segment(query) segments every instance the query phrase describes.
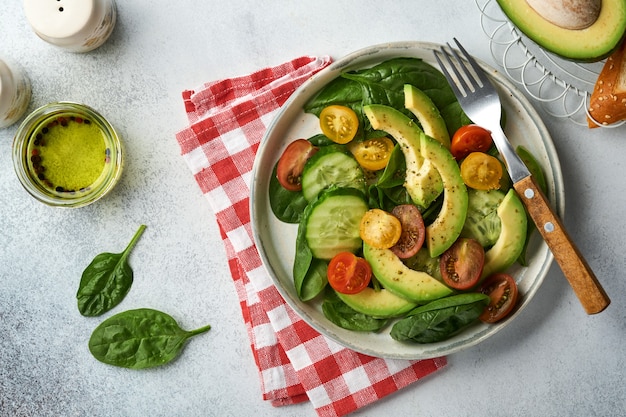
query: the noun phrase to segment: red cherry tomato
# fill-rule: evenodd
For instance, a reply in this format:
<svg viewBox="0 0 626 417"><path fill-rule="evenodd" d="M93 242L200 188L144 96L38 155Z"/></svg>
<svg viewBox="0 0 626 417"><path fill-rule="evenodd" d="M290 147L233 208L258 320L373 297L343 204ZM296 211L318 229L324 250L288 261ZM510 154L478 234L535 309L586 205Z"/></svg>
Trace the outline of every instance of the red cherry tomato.
<svg viewBox="0 0 626 417"><path fill-rule="evenodd" d="M490 131L487 130L477 125L472 124L463 126L456 131L451 139L450 150L457 161L459 161L472 152L487 152L492 145L493 141Z"/></svg>
<svg viewBox="0 0 626 417"><path fill-rule="evenodd" d="M402 230L400 238L396 244L391 247L391 251L395 253L400 259L406 259L414 256L423 245L425 238L426 230L422 215L415 205L408 204L400 205L393 207L392 214L400 220Z"/></svg>
<svg viewBox="0 0 626 417"><path fill-rule="evenodd" d="M478 283L483 269L485 253L483 247L476 240L468 238L459 238L450 248L443 253L440 259L440 270L445 284L452 288L460 290L465 290L474 286Z"/></svg>
<svg viewBox="0 0 626 417"><path fill-rule="evenodd" d="M480 286L480 292L489 296L491 300L480 317L480 320L487 323L494 323L500 321L512 311L517 302L518 294L518 288L513 277L504 273L497 273L488 277Z"/></svg>
<svg viewBox="0 0 626 417"><path fill-rule="evenodd" d="M290 191L299 191L302 189L301 178L305 163L319 149L306 139L298 139L288 145L279 160L277 166L277 178L280 184L286 189Z"/></svg>
<svg viewBox="0 0 626 417"><path fill-rule="evenodd" d="M372 273L371 267L367 261L363 258L358 257L350 252L341 252L333 257L329 263L327 273L329 283L333 289L341 293L348 294L355 294L367 287L371 279Z"/></svg>

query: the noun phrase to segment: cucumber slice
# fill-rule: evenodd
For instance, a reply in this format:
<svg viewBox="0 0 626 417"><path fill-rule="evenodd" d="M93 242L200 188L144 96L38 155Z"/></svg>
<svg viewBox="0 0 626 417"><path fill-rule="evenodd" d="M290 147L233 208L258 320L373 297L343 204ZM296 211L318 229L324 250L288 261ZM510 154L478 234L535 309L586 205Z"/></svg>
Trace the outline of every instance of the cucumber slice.
<svg viewBox="0 0 626 417"><path fill-rule="evenodd" d="M337 254L344 251L355 252L361 249L362 245L359 228L361 219L369 208L362 192L352 188L332 188L321 193L318 199L309 204L305 213L305 238L313 256L319 259L330 260Z"/></svg>
<svg viewBox="0 0 626 417"><path fill-rule="evenodd" d="M342 188L354 188L365 194L365 177L363 172L357 161L342 147L338 146L327 146L322 148L312 157L307 162L304 168L302 176L302 191L305 199L310 202L317 197L320 192L332 185Z"/></svg>
<svg viewBox="0 0 626 417"><path fill-rule="evenodd" d="M468 189L468 207L467 216L461 234L462 237L472 238L478 241L484 248L488 248L494 245L500 235L501 229L501 221L498 215L497 210L505 196L504 192L497 190L484 191L482 190Z"/></svg>

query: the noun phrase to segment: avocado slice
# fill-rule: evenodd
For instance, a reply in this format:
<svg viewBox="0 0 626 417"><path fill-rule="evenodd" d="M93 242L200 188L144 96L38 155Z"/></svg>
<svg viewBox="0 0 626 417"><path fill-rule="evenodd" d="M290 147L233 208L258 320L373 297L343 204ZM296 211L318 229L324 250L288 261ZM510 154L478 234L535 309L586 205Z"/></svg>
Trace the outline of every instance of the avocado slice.
<svg viewBox="0 0 626 417"><path fill-rule="evenodd" d="M468 192L461 176L459 166L449 150L438 142L422 133L421 135L422 155L433 164L441 176L444 187L444 192L442 206L436 219L426 227L426 242L431 258L437 257L447 250L459 237L466 219L468 207Z"/></svg>
<svg viewBox="0 0 626 417"><path fill-rule="evenodd" d="M568 29L551 22L532 8L526 0L497 0L498 4L506 15L523 33L540 46L564 58L577 61L598 61L606 57L619 46L626 30L626 3L622 0L602 0L601 8L598 17L590 26L580 29Z"/></svg>
<svg viewBox="0 0 626 417"><path fill-rule="evenodd" d="M439 142L425 134L410 118L399 111L389 106L372 104L363 107L364 112L370 120L373 128L385 131L394 137L401 146L407 163L405 187L408 193L416 204L424 208L428 207L443 190L443 200L442 207L436 219L426 228L426 243L432 258L437 257L450 247L459 236L465 222L468 205L468 192L460 174L460 169L456 161L448 149Z"/></svg>
<svg viewBox="0 0 626 417"><path fill-rule="evenodd" d="M523 204L514 189L510 189L498 207L497 212L501 222L501 229L500 234L496 242L485 254L485 260L481 280L496 272L504 271L516 261L524 249L527 230L527 216Z"/></svg>
<svg viewBox="0 0 626 417"><path fill-rule="evenodd" d="M336 292L337 295L343 302L356 311L377 318L388 318L400 316L415 308L417 304L395 294L385 289L375 290L370 287L366 287L365 289L356 294L344 294Z"/></svg>
<svg viewBox="0 0 626 417"><path fill-rule="evenodd" d="M384 131L393 137L400 146L405 158L406 164L405 188L414 203L423 208L427 207L443 192L443 183L438 172L431 162L425 159L422 154L420 137L424 133L413 120L395 108L386 105L372 104L363 107L363 111L370 121L373 129Z"/></svg>
<svg viewBox="0 0 626 417"><path fill-rule="evenodd" d="M435 139L448 148L450 147L450 137L445 122L438 109L431 99L421 90L409 84L404 85L405 107L415 115L420 123L425 134Z"/></svg>
<svg viewBox="0 0 626 417"><path fill-rule="evenodd" d="M406 266L390 249L380 249L374 248L364 243L363 248L364 257L370 263L373 273L385 289L394 294L415 303L423 303L444 297L453 293L453 290L435 278L425 272L413 270Z"/></svg>

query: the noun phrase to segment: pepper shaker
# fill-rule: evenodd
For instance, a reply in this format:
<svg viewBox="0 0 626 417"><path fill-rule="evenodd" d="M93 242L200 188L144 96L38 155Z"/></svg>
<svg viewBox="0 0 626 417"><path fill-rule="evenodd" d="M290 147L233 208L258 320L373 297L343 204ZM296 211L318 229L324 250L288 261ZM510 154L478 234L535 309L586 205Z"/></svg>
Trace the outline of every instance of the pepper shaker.
<svg viewBox="0 0 626 417"><path fill-rule="evenodd" d="M25 112L30 102L31 96L31 87L29 79L17 64L12 63L7 60L0 58L0 128L7 127L16 122Z"/></svg>
<svg viewBox="0 0 626 417"><path fill-rule="evenodd" d="M117 16L116 7L114 0L24 0L24 9L26 17L35 33L44 41L73 52L88 52L100 46L108 39L114 28Z"/></svg>

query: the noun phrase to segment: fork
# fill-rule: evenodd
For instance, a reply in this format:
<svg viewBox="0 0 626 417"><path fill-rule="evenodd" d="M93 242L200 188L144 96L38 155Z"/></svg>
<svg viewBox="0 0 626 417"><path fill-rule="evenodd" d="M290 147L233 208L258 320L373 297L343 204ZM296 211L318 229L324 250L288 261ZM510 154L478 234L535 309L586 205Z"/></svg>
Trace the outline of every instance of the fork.
<svg viewBox="0 0 626 417"><path fill-rule="evenodd" d="M500 126L501 104L497 90L488 78L486 73L454 37L459 52L451 47L449 43L434 52L435 58L454 92L463 110L473 122L490 130L497 149L503 157L514 188L525 206L529 214L588 315L602 312L610 303L609 298L586 261L569 236L562 223L550 206L547 199L538 186L528 169L519 157Z"/></svg>

